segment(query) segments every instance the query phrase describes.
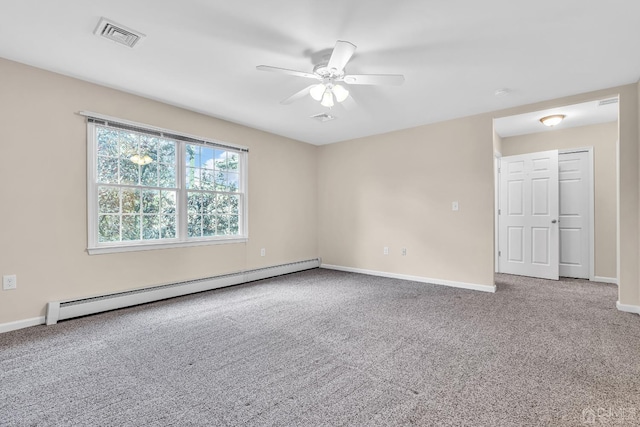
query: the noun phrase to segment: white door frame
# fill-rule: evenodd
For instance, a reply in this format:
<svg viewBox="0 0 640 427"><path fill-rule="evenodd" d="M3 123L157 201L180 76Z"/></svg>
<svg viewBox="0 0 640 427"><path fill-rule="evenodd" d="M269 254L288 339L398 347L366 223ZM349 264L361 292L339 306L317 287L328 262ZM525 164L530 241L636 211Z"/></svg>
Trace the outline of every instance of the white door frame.
<svg viewBox="0 0 640 427"><path fill-rule="evenodd" d="M589 280L593 281L596 279L595 272L595 255L594 244L595 224L594 226L595 210L594 193L595 189L594 184L594 162L593 147L579 147L581 148L566 149L558 150L558 154L578 152L588 152L588 171L589 177L588 181L589 195L588 194L589 211ZM500 184L499 173L501 153L494 152L494 185L495 189L494 193L495 197L494 206L494 227L495 231L494 254L494 264L495 272L500 273L499 260L499 222L498 211L500 203Z"/></svg>
<svg viewBox="0 0 640 427"><path fill-rule="evenodd" d="M500 160L502 156L500 152L494 151L494 271L500 273L498 251L499 253L499 219L498 215L500 196L499 198L500 190L500 178L499 176Z"/></svg>

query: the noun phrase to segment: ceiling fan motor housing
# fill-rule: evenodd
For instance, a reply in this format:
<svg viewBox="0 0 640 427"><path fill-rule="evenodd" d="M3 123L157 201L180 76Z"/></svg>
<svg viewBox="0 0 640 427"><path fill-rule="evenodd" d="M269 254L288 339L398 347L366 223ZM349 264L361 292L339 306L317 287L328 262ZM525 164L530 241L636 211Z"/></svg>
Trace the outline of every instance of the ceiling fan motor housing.
<svg viewBox="0 0 640 427"><path fill-rule="evenodd" d="M314 66L313 72L319 76L323 79L335 80L344 78L345 73L344 69L340 71L335 69L331 69L328 67L328 63L324 63Z"/></svg>

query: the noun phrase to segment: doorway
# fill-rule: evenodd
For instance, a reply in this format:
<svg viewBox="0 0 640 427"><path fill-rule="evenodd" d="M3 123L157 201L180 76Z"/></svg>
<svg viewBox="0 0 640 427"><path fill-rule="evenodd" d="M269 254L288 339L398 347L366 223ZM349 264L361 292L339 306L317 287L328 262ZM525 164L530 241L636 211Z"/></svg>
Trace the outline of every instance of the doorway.
<svg viewBox="0 0 640 427"><path fill-rule="evenodd" d="M499 178L498 225L498 272L557 280L559 276L588 279L592 276L591 269L593 254L593 196L593 163L592 148L574 150L555 150L511 156L501 158L498 173Z"/></svg>
<svg viewBox="0 0 640 427"><path fill-rule="evenodd" d="M570 106L494 119L495 186L496 190L495 255L496 272L501 272L501 259L505 254L499 225L498 206L501 190L498 174L498 166L506 157L558 149L558 204L557 223L558 276L582 278L609 283L617 283L617 195L618 171L617 160L618 124L617 97ZM561 124L548 129L540 123L540 118L551 114L566 114L566 119ZM543 254L540 244L546 237L544 230L536 230L538 255ZM544 257L538 256L537 262L543 261ZM587 194L586 198L576 196ZM534 251L531 245L527 250Z"/></svg>

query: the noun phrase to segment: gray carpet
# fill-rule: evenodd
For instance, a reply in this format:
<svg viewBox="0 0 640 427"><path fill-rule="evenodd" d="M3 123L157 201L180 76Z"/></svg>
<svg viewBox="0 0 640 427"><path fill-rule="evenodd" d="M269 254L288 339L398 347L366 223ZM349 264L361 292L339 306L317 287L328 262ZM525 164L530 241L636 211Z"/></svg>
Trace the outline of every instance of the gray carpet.
<svg viewBox="0 0 640 427"><path fill-rule="evenodd" d="M640 425L640 316L616 311L616 286L575 280L551 281L499 275L495 294L318 269L244 285L68 321L50 327L40 326L0 335L0 425L5 426L167 426L171 425L336 426L579 426L586 422L614 425Z"/></svg>

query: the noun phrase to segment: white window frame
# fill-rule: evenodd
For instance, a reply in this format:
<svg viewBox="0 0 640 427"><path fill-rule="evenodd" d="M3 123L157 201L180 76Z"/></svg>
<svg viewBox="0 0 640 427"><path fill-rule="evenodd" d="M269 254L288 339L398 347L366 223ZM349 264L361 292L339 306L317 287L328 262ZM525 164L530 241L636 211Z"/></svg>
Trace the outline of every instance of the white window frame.
<svg viewBox="0 0 640 427"><path fill-rule="evenodd" d="M150 250L181 247L238 243L248 242L248 148L237 145L134 122L90 112L82 111L80 115L87 117L87 167L88 245L87 250L90 255L98 254ZM109 127L109 123L128 126L134 128L139 132L147 131L162 134L162 137L176 142L176 178L177 182L176 215L176 239L167 239L136 241L98 242L98 211L97 154L96 125ZM187 237L187 191L185 183L185 144L193 144L233 150L239 152L239 164L240 174L239 193L241 197L239 212L239 235L227 236ZM177 136L185 139L174 138ZM116 126L112 127L122 130Z"/></svg>

